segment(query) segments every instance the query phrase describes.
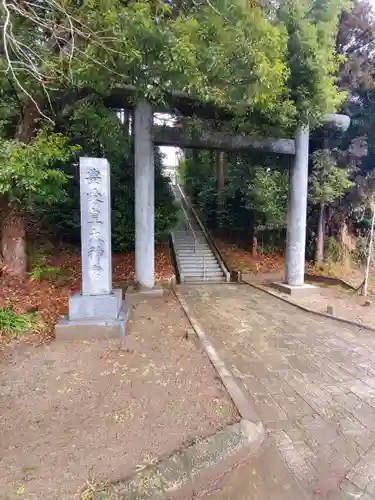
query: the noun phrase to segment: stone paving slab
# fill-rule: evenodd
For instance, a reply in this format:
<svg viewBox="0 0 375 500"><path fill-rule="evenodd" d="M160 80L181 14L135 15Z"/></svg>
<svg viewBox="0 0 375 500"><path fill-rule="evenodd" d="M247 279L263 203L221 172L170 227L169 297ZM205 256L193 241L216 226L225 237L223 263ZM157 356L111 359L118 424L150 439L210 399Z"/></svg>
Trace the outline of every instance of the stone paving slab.
<svg viewBox="0 0 375 500"><path fill-rule="evenodd" d="M204 500L303 500L307 498L299 486L292 473L283 460L278 451L276 446L270 438L262 446L258 453L244 464L227 474L208 492L198 497Z"/></svg>
<svg viewBox="0 0 375 500"><path fill-rule="evenodd" d="M183 285L178 288L222 359L246 391L265 427L269 437L305 494L306 498L321 499L371 498L375 491L375 336L372 332L306 313L263 292L244 285L213 285L191 286Z"/></svg>

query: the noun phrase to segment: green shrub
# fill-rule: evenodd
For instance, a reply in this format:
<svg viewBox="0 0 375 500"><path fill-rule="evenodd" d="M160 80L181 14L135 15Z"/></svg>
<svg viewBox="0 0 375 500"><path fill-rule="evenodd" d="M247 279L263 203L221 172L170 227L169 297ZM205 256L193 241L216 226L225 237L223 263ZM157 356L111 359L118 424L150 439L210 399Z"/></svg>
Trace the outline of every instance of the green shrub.
<svg viewBox="0 0 375 500"><path fill-rule="evenodd" d="M37 321L34 313L27 313L19 314L15 312L12 305L8 305L0 309L0 331L14 338L20 338L24 334L31 330L35 326Z"/></svg>
<svg viewBox="0 0 375 500"><path fill-rule="evenodd" d="M354 263L360 266L364 265L366 263L368 250L368 244L365 238L361 237L358 241L355 249L351 251L351 257Z"/></svg>
<svg viewBox="0 0 375 500"><path fill-rule="evenodd" d="M64 271L62 268L56 267L46 266L39 264L38 264L34 266L32 270L29 274L31 280L40 280L38 281L54 278L63 275Z"/></svg>
<svg viewBox="0 0 375 500"><path fill-rule="evenodd" d="M45 238L40 238L40 236L32 234L33 239L29 246L29 264L31 269L35 269L33 267L46 265L48 257L53 251L55 247L53 243L49 240Z"/></svg>
<svg viewBox="0 0 375 500"><path fill-rule="evenodd" d="M324 246L324 250L325 260L328 262L340 262L342 259L342 249L340 244L336 239L335 237L329 237L325 239Z"/></svg>

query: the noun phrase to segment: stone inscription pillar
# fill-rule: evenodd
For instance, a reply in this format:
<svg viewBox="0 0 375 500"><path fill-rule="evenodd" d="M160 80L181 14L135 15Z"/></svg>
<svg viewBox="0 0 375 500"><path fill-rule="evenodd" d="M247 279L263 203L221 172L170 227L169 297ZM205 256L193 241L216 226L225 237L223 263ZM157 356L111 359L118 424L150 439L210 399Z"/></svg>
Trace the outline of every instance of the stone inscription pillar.
<svg viewBox="0 0 375 500"><path fill-rule="evenodd" d="M56 324L56 339L73 340L97 338L118 338L124 335L129 312L126 302L122 298L123 294L121 289L112 289L111 219L110 184L110 168L107 159L82 157L80 161L80 193L81 215L81 245L82 267L82 291L69 296L69 316Z"/></svg>
<svg viewBox="0 0 375 500"><path fill-rule="evenodd" d="M82 264L82 295L95 295L108 294L112 292L112 266L111 243L111 218L110 195L110 176L109 163L105 158L80 158L80 184L81 218Z"/></svg>

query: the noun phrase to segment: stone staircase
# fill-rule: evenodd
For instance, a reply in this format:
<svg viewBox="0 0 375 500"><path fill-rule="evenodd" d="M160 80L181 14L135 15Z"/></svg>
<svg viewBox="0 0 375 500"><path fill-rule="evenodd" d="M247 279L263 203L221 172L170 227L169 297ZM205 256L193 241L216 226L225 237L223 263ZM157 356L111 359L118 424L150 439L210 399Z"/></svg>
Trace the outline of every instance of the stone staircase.
<svg viewBox="0 0 375 500"><path fill-rule="evenodd" d="M176 193L176 198L179 202L181 206L180 221L177 228L171 235L178 271L180 282L224 282L229 281L229 274L218 256L212 249L203 231L194 216L184 204L181 193Z"/></svg>

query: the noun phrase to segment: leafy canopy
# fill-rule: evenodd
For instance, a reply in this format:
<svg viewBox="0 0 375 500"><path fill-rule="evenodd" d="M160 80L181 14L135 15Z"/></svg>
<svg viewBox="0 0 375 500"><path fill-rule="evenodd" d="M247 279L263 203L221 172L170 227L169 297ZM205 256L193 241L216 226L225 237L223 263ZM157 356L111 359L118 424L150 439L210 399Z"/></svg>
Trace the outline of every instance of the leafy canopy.
<svg viewBox="0 0 375 500"><path fill-rule="evenodd" d="M271 228L281 227L285 227L286 219L287 190L288 178L287 171L282 171L261 166L254 166L253 178L249 182L246 194L246 207L255 213L260 225L264 225Z"/></svg>
<svg viewBox="0 0 375 500"><path fill-rule="evenodd" d="M315 125L324 113L333 113L345 97L345 93L339 91L336 84L337 73L341 59L336 54L336 39L339 17L343 9L349 6L350 2L343 0L282 0L277 14L279 21L285 25L288 33L288 49L287 64L290 70L288 85L298 113L299 120Z"/></svg>
<svg viewBox="0 0 375 500"><path fill-rule="evenodd" d="M314 169L310 177L310 189L309 198L314 203L331 203L344 195L346 190L354 184L347 178L350 173L349 169L338 167L336 161L329 151L330 150L316 150L312 155Z"/></svg>
<svg viewBox="0 0 375 500"><path fill-rule="evenodd" d="M373 3L369 0L355 0L351 9L342 12L340 22L336 45L337 53L343 56L340 65L340 87L345 88L351 91L358 89L374 88L374 78L373 76L375 48L375 14L373 10Z"/></svg>
<svg viewBox="0 0 375 500"><path fill-rule="evenodd" d="M42 0L38 2L25 1L21 3L4 0L5 18L4 41L0 68L16 83L23 96L27 93L37 100L53 97L53 91L60 87L90 87L102 92L132 84L145 96L158 101L163 100L166 91L177 90L188 92L204 101L208 100L240 110L260 107L266 112L273 112L277 109L289 108L285 87L288 71L284 63L287 38L284 26L278 26L266 19L257 1L180 2L175 4L158 0L129 1L115 0L88 0L77 2Z"/></svg>
<svg viewBox="0 0 375 500"><path fill-rule="evenodd" d="M63 195L63 187L67 180L66 175L56 167L56 163L68 160L77 149L77 147L69 145L66 137L57 133L51 133L46 129L41 129L31 144L19 144L12 140L0 140L0 195L5 196L5 200L9 203L23 209L28 210L32 209L36 202L42 199L46 205L59 201Z"/></svg>

